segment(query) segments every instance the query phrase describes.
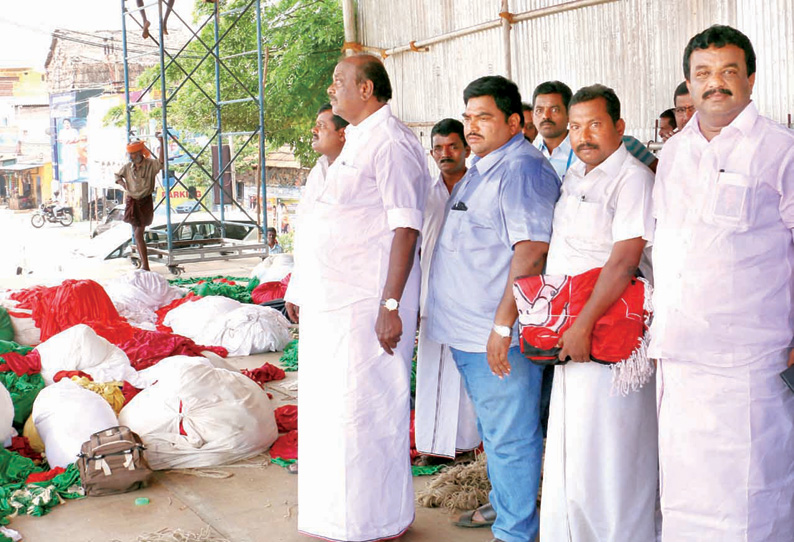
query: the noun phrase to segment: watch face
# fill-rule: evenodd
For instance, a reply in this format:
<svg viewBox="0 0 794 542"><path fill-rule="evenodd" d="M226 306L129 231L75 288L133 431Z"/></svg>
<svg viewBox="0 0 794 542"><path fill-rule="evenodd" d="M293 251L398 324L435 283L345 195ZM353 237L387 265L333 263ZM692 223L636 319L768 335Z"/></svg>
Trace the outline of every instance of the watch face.
<svg viewBox="0 0 794 542"><path fill-rule="evenodd" d="M396 310L398 307L398 303L395 299L391 298L391 299L386 300L384 304L385 308L391 311Z"/></svg>

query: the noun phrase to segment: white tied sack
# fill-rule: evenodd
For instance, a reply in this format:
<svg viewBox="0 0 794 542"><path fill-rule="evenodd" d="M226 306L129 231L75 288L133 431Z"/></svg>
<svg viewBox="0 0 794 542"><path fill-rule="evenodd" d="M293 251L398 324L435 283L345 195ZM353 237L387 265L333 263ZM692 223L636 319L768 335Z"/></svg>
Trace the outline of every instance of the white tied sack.
<svg viewBox="0 0 794 542"><path fill-rule="evenodd" d="M53 384L53 375L62 370L78 370L89 374L95 382L127 381L136 386L138 375L131 365L127 356L122 350L98 335L86 324L78 324L61 332L39 345L36 349L40 355L42 367L41 373L47 385Z"/></svg>
<svg viewBox="0 0 794 542"><path fill-rule="evenodd" d="M147 459L153 469L183 468L217 466L254 456L267 450L277 438L277 428L273 408L267 395L253 380L237 372L207 366L202 359L186 359L181 363L172 363L158 374L158 382L135 396L120 413L120 424L128 427L139 434L147 448ZM180 434L180 421L186 435Z"/></svg>
<svg viewBox="0 0 794 542"><path fill-rule="evenodd" d="M159 274L151 271L135 270L119 278L107 282L103 286L120 315L124 317L133 325L154 330L157 319L156 310L179 298L183 297L184 293L181 289L170 286L167 280Z"/></svg>
<svg viewBox="0 0 794 542"><path fill-rule="evenodd" d="M9 393L5 386L0 385L0 443L4 443L12 437L18 435L12 426L15 412L13 403Z"/></svg>
<svg viewBox="0 0 794 542"><path fill-rule="evenodd" d="M117 418L111 406L103 397L76 384L67 378L46 387L39 393L33 405L32 416L36 429L44 444L46 457L51 468L64 467L76 461L83 443L89 440L92 434L119 425Z"/></svg>
<svg viewBox="0 0 794 542"><path fill-rule="evenodd" d="M18 302L9 297L14 292L10 290L4 290L0 292L0 305L9 312L9 316L14 332L14 341L21 345L30 346L37 346L41 341L41 331L36 325L32 317L32 311L28 309L17 309ZM17 317L11 314L12 311L18 314L24 314L27 316L21 317Z"/></svg>
<svg viewBox="0 0 794 542"><path fill-rule="evenodd" d="M231 356L247 355L265 352L282 350L290 340L289 323L281 313L272 308L245 304L220 296L208 296L195 302L187 303L169 311L164 320L164 324L172 328L174 333L190 338L198 344L220 346L226 348Z"/></svg>
<svg viewBox="0 0 794 542"><path fill-rule="evenodd" d="M255 277L259 279L260 283L273 282L279 282L292 272L294 265L294 259L292 254L275 254L267 257L255 266L250 275L251 279Z"/></svg>

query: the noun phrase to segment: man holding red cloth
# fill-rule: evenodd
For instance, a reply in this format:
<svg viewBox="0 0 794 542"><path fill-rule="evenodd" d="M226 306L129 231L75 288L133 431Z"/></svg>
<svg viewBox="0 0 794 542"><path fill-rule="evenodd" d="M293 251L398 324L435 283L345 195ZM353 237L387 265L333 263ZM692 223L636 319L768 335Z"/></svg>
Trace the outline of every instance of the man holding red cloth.
<svg viewBox="0 0 794 542"><path fill-rule="evenodd" d="M153 197L155 178L162 168L164 147L162 137L159 133L160 148L158 159L150 158L151 154L142 141L138 140L128 143L126 149L131 160L116 173L116 182L126 191L124 221L132 225L137 249L141 259L141 268L148 271L149 267L147 247L144 238L144 229L151 224L153 219Z"/></svg>

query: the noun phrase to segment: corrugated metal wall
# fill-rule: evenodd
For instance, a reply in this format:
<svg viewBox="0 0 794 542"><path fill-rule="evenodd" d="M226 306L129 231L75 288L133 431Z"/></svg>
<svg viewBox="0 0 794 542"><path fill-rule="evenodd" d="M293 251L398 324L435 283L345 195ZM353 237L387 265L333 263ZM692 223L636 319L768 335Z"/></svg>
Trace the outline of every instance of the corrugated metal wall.
<svg viewBox="0 0 794 542"><path fill-rule="evenodd" d="M683 80L682 57L687 41L695 34L713 23L729 24L742 30L752 41L759 61L753 98L762 113L780 122L786 122L788 113L794 114L794 0L619 0L516 23L511 30L512 76L528 102L536 84L557 78L576 88L599 82L613 87L621 99L628 132L644 141L651 139L655 120L660 112L671 106L674 87ZM463 109L462 92L467 83L479 76L505 73L501 28L496 28L436 44L426 53L406 52L387 57L385 61L396 91L393 106L403 120L413 125L426 144L429 125L446 116L459 118ZM499 18L500 0L358 0L359 41L366 45L388 49ZM510 12L514 14L567 3L571 0L509 0Z"/></svg>

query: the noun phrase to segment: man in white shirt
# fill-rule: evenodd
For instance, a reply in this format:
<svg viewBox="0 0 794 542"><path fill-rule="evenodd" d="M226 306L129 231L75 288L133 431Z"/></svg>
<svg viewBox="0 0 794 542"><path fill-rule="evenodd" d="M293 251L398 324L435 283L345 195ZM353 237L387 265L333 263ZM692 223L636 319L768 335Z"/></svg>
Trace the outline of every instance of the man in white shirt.
<svg viewBox="0 0 794 542"><path fill-rule="evenodd" d="M654 518L657 483L655 391L651 383L623 397L612 392L613 369L590 360L592 331L597 320L616 302L637 272L646 243L653 239L653 219L651 213L652 172L628 152L621 139L626 125L620 117L620 102L613 90L599 84L580 89L570 100L570 141L579 159L569 170L554 212L553 230L546 267L546 275L577 275L594 268L602 268L593 292L573 325L561 336L559 360L569 362L555 367L546 449L540 525L541 540L580 542L654 542L655 533Z"/></svg>
<svg viewBox="0 0 794 542"><path fill-rule="evenodd" d="M320 107L312 133L312 147L320 156L308 176L296 213L296 224L293 241L295 263L288 288L285 294L286 308L289 319L294 323L299 323L300 299L300 265L297 258L301 255L298 247L301 243L301 217L310 213L316 201L318 194L323 187L329 166L336 160L343 148L345 141L345 128L350 123L333 113L331 104L327 103Z"/></svg>
<svg viewBox="0 0 794 542"><path fill-rule="evenodd" d="M467 451L477 448L480 443L475 411L451 354L449 346L432 341L427 335L426 315L424 309L429 279L430 265L437 238L444 220L446 204L454 187L463 177L467 170L466 161L471 151L465 139L463 123L454 119L443 119L431 129L431 154L441 172L430 187L424 215L420 264L422 272L422 289L420 295L420 318L417 369L415 422L416 447L418 451L429 456L454 458L457 451Z"/></svg>
<svg viewBox="0 0 794 542"><path fill-rule="evenodd" d="M300 277L300 352L298 528L302 533L331 540L357 542L397 538L414 520L414 497L409 453L410 375L419 300L420 271L417 246L430 179L424 150L415 135L390 112L391 86L384 64L370 54L345 58L337 64L328 92L334 113L348 121L342 152L330 167L310 213L302 217L298 261Z"/></svg>
<svg viewBox="0 0 794 542"><path fill-rule="evenodd" d="M541 137L536 138L533 143L551 163L561 181L563 180L568 169L577 159L569 141L568 132L568 106L572 93L570 88L565 84L559 81L547 81L537 86L533 94L533 110L532 117Z"/></svg>
<svg viewBox="0 0 794 542"><path fill-rule="evenodd" d="M792 513L794 509L794 396L778 375L794 362L791 347L794 330L794 242L794 133L759 114L751 98L755 77L755 55L750 39L732 27L714 25L691 39L684 53L684 72L696 111L689 123L663 146L654 193L654 211L658 221L653 250L655 289L650 355L658 359L657 388L663 541L792 542Z"/></svg>

